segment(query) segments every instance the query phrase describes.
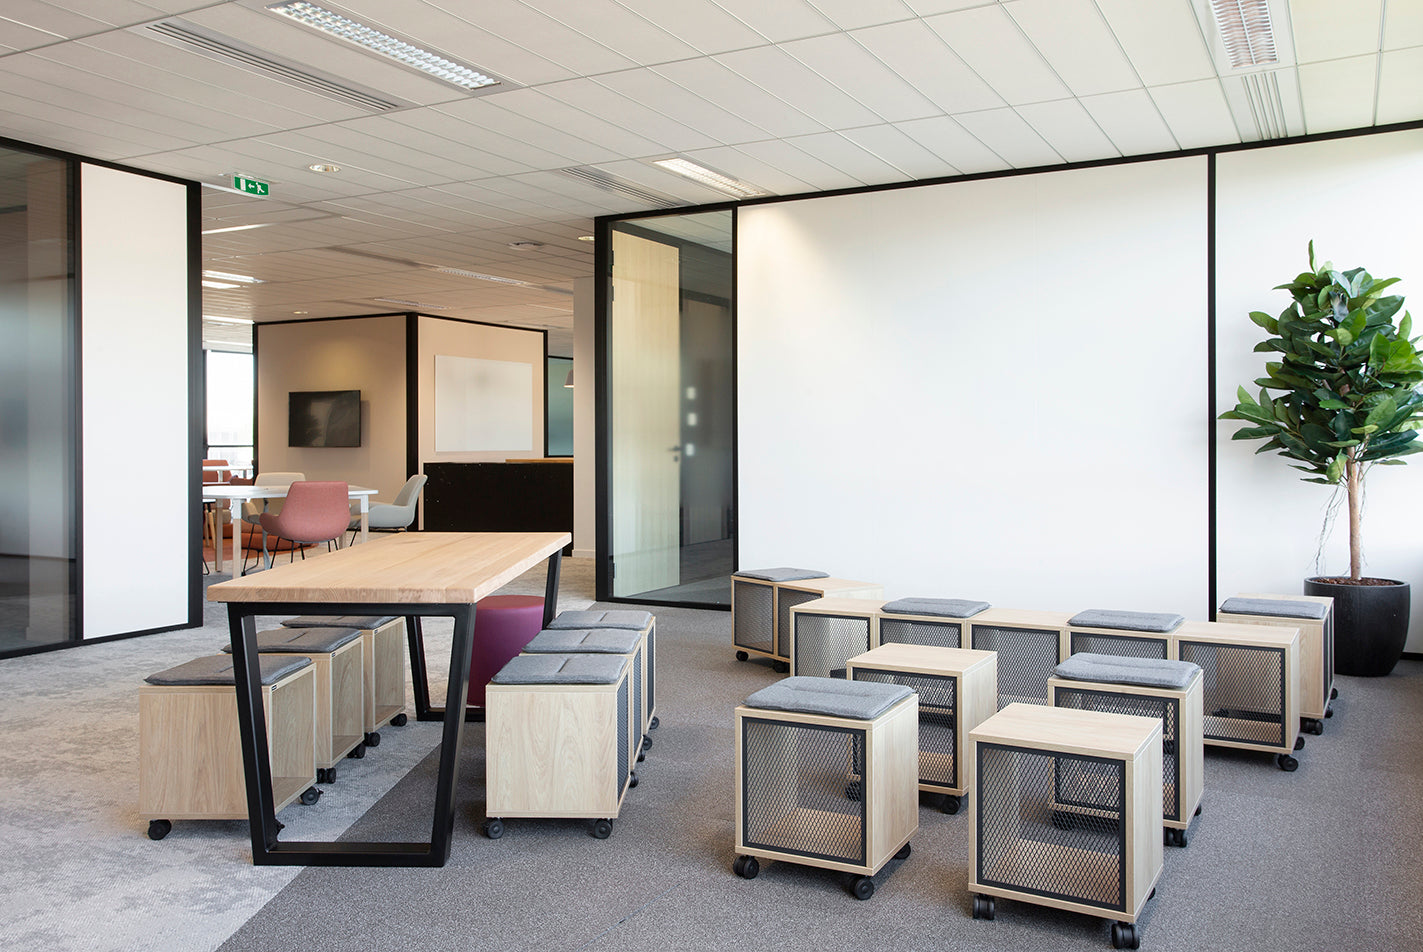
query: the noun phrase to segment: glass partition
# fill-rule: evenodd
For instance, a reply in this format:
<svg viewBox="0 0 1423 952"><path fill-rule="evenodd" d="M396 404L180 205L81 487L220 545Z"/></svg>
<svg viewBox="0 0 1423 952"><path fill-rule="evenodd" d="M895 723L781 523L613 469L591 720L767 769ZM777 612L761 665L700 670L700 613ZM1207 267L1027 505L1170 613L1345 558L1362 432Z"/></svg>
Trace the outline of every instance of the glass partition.
<svg viewBox="0 0 1423 952"><path fill-rule="evenodd" d="M612 225L610 298L607 303L609 539L612 560L610 594L618 598L703 605L730 605L730 573L735 569L733 211L620 220Z"/></svg>
<svg viewBox="0 0 1423 952"><path fill-rule="evenodd" d="M65 160L0 146L0 655L73 639L77 632L76 418L77 408L76 353L71 238L71 165Z"/></svg>

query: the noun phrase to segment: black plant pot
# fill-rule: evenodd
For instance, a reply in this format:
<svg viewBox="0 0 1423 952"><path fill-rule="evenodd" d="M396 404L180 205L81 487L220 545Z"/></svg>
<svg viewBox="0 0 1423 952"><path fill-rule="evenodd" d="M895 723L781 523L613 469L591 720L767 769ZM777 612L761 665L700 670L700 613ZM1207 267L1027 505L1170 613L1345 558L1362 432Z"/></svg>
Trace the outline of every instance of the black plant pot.
<svg viewBox="0 0 1423 952"><path fill-rule="evenodd" d="M1334 597L1335 671L1340 674L1372 677L1388 675L1400 659L1408 633L1410 614L1410 587L1408 583L1389 580L1387 584L1373 585L1342 584L1309 577L1304 584L1304 594Z"/></svg>

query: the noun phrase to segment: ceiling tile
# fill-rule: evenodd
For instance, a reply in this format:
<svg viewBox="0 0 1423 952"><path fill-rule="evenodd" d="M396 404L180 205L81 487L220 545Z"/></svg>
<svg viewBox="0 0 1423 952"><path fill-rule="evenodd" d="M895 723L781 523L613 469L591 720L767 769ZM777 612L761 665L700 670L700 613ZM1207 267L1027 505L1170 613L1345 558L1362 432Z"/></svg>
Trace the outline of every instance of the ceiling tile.
<svg viewBox="0 0 1423 952"><path fill-rule="evenodd" d="M905 181L904 173L838 133L824 133L819 135L803 136L788 140L791 145L865 184L879 184Z"/></svg>
<svg viewBox="0 0 1423 952"><path fill-rule="evenodd" d="M839 174L780 140L765 140L736 146L700 150L688 155L696 161L710 165L753 185L779 195L789 195L815 190L811 180L817 175L833 177ZM840 182L848 177L840 176Z"/></svg>
<svg viewBox="0 0 1423 952"><path fill-rule="evenodd" d="M1383 0L1349 0L1346 11L1336 0L1290 0L1289 7L1296 59L1299 64L1318 62L1378 52L1381 32ZM1277 31L1282 25L1276 24Z"/></svg>
<svg viewBox="0 0 1423 952"><path fill-rule="evenodd" d="M1121 154L1077 99L1046 103L1030 104L1017 107L1018 114L1060 155L1070 163L1115 157Z"/></svg>
<svg viewBox="0 0 1423 952"><path fill-rule="evenodd" d="M765 137L764 131L739 117L735 110L728 111L693 93L651 69L638 69L597 76L595 81L639 104L690 125L722 143L757 140Z"/></svg>
<svg viewBox="0 0 1423 952"><path fill-rule="evenodd" d="M1015 0L1004 4L1004 8L1046 59L1049 64L1074 95L1088 95L1140 87L1141 83L1092 0Z"/></svg>
<svg viewBox="0 0 1423 952"><path fill-rule="evenodd" d="M1004 106L1004 101L945 44L936 34L920 21L907 21L854 31L850 36L884 63L910 86L944 112L950 114Z"/></svg>
<svg viewBox="0 0 1423 952"><path fill-rule="evenodd" d="M916 15L903 0L809 0L827 19L843 30L850 30L871 25L904 20Z"/></svg>
<svg viewBox="0 0 1423 952"><path fill-rule="evenodd" d="M1218 79L1153 87L1149 92L1181 148L1186 149L1239 142L1239 135Z"/></svg>
<svg viewBox="0 0 1423 952"><path fill-rule="evenodd" d="M661 65L654 68L656 72L702 98L729 112L733 112L772 136L781 137L824 130L824 125L714 60L702 58Z"/></svg>
<svg viewBox="0 0 1423 952"><path fill-rule="evenodd" d="M1191 3L1182 0L1157 0L1147 3L1137 0L1094 0L1137 73L1147 86L1209 78L1217 75Z"/></svg>
<svg viewBox="0 0 1423 952"><path fill-rule="evenodd" d="M471 11L470 17L478 27L521 47L578 75L583 75L628 68L636 63L584 34L563 24L516 0L480 0L476 15ZM452 4L458 11L461 6Z"/></svg>
<svg viewBox="0 0 1423 952"><path fill-rule="evenodd" d="M839 88L777 47L763 46L717 56L716 61L814 119L826 128L839 128L869 124L879 121L877 116Z"/></svg>
<svg viewBox="0 0 1423 952"><path fill-rule="evenodd" d="M1084 107L1123 155L1139 155L1176 150L1178 146L1152 100L1144 89L1085 97L1081 101Z"/></svg>
<svg viewBox="0 0 1423 952"><path fill-rule="evenodd" d="M898 124L897 128L937 155L963 175L1003 170L1009 168L1008 163L977 139L952 118L946 116Z"/></svg>
<svg viewBox="0 0 1423 952"><path fill-rule="evenodd" d="M921 16L925 16L985 5L985 0L905 0L906 4L917 14Z"/></svg>
<svg viewBox="0 0 1423 952"><path fill-rule="evenodd" d="M1013 109L1005 108L961 115L954 117L977 138L1017 169L1062 163L1063 159Z"/></svg>
<svg viewBox="0 0 1423 952"><path fill-rule="evenodd" d="M1383 48L1387 50L1423 45L1423 0L1388 0L1385 9Z"/></svg>
<svg viewBox="0 0 1423 952"><path fill-rule="evenodd" d="M539 90L524 89L510 92L492 101L501 109L515 113L528 123L537 123L589 144L603 151L604 155L583 161L597 161L613 155L637 157L665 153L669 148L666 144L648 139L626 130L618 123L604 118L600 115L574 107ZM602 114L616 118L616 111Z"/></svg>
<svg viewBox="0 0 1423 952"><path fill-rule="evenodd" d="M900 171L905 179L925 179L954 175L959 171L935 153L920 144L893 125L883 124L857 129L843 130L840 134L871 154Z"/></svg>
<svg viewBox="0 0 1423 952"><path fill-rule="evenodd" d="M1377 54L1298 66L1307 133L1312 134L1367 126L1373 123L1374 102L1379 56Z"/></svg>
<svg viewBox="0 0 1423 952"><path fill-rule="evenodd" d="M882 62L845 34L837 34L782 44L782 49L830 82L834 83L869 109L882 121L899 121L937 114L942 111Z"/></svg>
<svg viewBox="0 0 1423 952"><path fill-rule="evenodd" d="M828 33L834 29L833 24L805 0L717 0L718 4L734 16L771 41L780 42Z"/></svg>
<svg viewBox="0 0 1423 952"><path fill-rule="evenodd" d="M760 34L710 0L684 0L672 5L663 0L616 0L622 5L705 54L711 54L760 45L766 41Z"/></svg>
<svg viewBox="0 0 1423 952"><path fill-rule="evenodd" d="M1382 124L1417 120L1423 113L1423 46L1408 49L1383 53L1378 91L1377 123Z"/></svg>
<svg viewBox="0 0 1423 952"><path fill-rule="evenodd" d="M1011 105L1064 98L1071 94L1002 8L998 6L986 6L927 18L925 22L1002 98Z"/></svg>
<svg viewBox="0 0 1423 952"><path fill-rule="evenodd" d="M664 62L696 55L699 51L650 21L615 3L570 3L565 0L523 0L524 4L642 65Z"/></svg>
<svg viewBox="0 0 1423 952"><path fill-rule="evenodd" d="M539 92L568 105L597 116L615 116L617 124L628 132L663 144L666 149L674 152L714 145L714 139L697 129L635 102L592 79L578 79L539 87Z"/></svg>

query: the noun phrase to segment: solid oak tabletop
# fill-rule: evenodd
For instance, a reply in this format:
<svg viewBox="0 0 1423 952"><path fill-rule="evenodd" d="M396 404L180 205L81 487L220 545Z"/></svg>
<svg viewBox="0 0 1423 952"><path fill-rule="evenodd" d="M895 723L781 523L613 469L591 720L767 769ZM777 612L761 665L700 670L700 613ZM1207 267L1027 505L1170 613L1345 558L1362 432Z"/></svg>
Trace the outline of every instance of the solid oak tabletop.
<svg viewBox="0 0 1423 952"><path fill-rule="evenodd" d="M471 604L500 588L571 542L569 532L456 533L436 532L399 533L306 560L279 566L209 586L207 599L217 602L324 602L388 604Z"/></svg>

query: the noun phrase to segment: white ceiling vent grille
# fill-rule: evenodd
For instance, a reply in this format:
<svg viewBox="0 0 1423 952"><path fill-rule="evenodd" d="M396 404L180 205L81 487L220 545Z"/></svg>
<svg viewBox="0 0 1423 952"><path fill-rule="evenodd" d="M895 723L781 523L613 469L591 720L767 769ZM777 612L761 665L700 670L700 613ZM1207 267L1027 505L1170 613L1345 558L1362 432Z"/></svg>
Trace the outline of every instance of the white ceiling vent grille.
<svg viewBox="0 0 1423 952"><path fill-rule="evenodd" d="M1268 0L1211 0L1211 8L1218 27L1223 45L1233 68L1243 68L1278 63Z"/></svg>
<svg viewBox="0 0 1423 952"><path fill-rule="evenodd" d="M598 169L585 167L574 167L557 170L562 173L585 182L601 189L621 194L653 207L662 208L673 208L686 204L675 199Z"/></svg>
<svg viewBox="0 0 1423 952"><path fill-rule="evenodd" d="M1277 72L1269 71L1241 76L1252 114L1260 139L1286 138L1289 134Z"/></svg>
<svg viewBox="0 0 1423 952"><path fill-rule="evenodd" d="M171 44L256 71L298 87L375 112L380 112L409 107L409 103L281 59L231 38L180 20L171 19L149 24L144 29L153 36Z"/></svg>

